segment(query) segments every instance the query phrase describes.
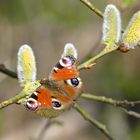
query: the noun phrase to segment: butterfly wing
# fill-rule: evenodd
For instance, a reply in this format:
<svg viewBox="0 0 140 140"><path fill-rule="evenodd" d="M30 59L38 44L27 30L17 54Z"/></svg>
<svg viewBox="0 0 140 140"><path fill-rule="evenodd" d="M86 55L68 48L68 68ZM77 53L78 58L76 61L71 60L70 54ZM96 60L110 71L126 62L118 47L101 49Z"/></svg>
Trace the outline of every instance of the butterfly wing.
<svg viewBox="0 0 140 140"><path fill-rule="evenodd" d="M76 64L77 56L77 50L75 48L73 44L69 43L65 45L63 54L62 55L60 60L59 61L52 70L49 77L52 80L57 80L55 81L65 80L75 77L79 76L78 75L77 69L75 65Z"/></svg>
<svg viewBox="0 0 140 140"><path fill-rule="evenodd" d="M127 45L129 50L131 48L133 49L137 44L138 46L138 44L140 40L140 11L138 11L138 12L134 14L127 27L125 31L122 36L123 44Z"/></svg>
<svg viewBox="0 0 140 140"><path fill-rule="evenodd" d="M82 84L81 80L79 76L79 73L76 66L77 56L77 51L73 44L69 43L67 43L64 48L64 51L62 55L60 60L59 61L52 70L50 74L50 77L48 77L52 80L55 80L66 92L67 93L68 93L71 98L72 96L72 99L76 97L78 97L79 93L78 90L80 91Z"/></svg>

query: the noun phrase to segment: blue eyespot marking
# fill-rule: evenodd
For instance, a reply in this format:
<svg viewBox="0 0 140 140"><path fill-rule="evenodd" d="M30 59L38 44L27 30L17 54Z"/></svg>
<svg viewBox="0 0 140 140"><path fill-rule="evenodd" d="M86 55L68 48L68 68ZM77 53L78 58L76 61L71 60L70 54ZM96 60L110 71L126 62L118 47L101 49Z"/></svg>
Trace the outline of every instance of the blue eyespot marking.
<svg viewBox="0 0 140 140"><path fill-rule="evenodd" d="M72 78L71 80L71 84L75 87L79 85L79 80L76 78Z"/></svg>

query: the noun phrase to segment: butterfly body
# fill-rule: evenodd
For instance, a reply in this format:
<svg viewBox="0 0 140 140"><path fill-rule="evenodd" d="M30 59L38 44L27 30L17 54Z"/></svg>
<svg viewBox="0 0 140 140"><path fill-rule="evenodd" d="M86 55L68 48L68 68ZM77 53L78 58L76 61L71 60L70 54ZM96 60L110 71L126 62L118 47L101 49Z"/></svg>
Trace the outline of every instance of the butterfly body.
<svg viewBox="0 0 140 140"><path fill-rule="evenodd" d="M32 111L35 112L40 115L45 117L52 118L57 116L66 110L67 110L73 105L75 100L81 95L82 84L81 80L79 76L79 73L76 66L77 54L77 52L75 48L72 44L69 43L65 45L64 51L59 62L55 65L50 74L47 78L40 80L40 85L29 97L25 103L26 108L27 108Z"/></svg>

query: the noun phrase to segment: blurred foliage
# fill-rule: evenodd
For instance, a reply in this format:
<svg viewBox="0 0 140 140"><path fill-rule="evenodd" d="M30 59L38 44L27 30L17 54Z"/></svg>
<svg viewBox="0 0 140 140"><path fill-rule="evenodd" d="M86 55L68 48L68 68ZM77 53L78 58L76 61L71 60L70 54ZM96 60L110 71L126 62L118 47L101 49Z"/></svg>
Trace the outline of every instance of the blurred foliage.
<svg viewBox="0 0 140 140"><path fill-rule="evenodd" d="M125 0L125 3L128 5L130 5L134 3L134 0Z"/></svg>
<svg viewBox="0 0 140 140"><path fill-rule="evenodd" d="M4 121L5 123L4 119L4 115L1 111L0 114L0 134L3 133L4 129Z"/></svg>
<svg viewBox="0 0 140 140"><path fill-rule="evenodd" d="M132 134L133 140L139 140L140 138L140 125L138 125L133 129Z"/></svg>
<svg viewBox="0 0 140 140"><path fill-rule="evenodd" d="M129 64L129 57L126 64L125 65L123 59L123 55L128 55L126 54L122 54L118 52L114 53L113 53L108 56L107 55L104 61L105 61L103 65L101 66L100 70L97 71L97 74L100 75L101 79L97 79L99 80L94 84L99 84L100 82L100 86L96 85L101 92L107 95L121 98L123 99L126 98L129 100L135 100L140 98L139 92L140 90L139 82L140 76L138 72L135 72L139 70L139 69L135 64L132 66L130 65ZM110 58L112 58L112 61L110 61ZM130 66L126 67L127 64ZM102 87L102 89L99 88Z"/></svg>
<svg viewBox="0 0 140 140"><path fill-rule="evenodd" d="M54 0L29 0L31 1L25 0L1 0L0 9L0 11L1 21L6 20L7 20L12 23L22 23L33 20L37 19L50 20L48 21L54 24L55 23L60 23L66 25L80 25L84 22L85 22L89 21L92 14L89 9L85 13L85 8L83 5L84 9L82 8L81 7L79 1L72 0L70 1L61 0L61 2L57 2Z"/></svg>

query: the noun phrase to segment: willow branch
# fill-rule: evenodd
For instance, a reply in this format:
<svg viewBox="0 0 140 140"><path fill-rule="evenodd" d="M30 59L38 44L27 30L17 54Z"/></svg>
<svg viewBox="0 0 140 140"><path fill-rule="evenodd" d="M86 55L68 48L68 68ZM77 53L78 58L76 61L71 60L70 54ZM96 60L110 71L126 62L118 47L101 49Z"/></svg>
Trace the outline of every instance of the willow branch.
<svg viewBox="0 0 140 140"><path fill-rule="evenodd" d="M129 115L134 116L132 117L140 118L140 114L133 111L129 111L126 109L125 108L126 106L130 106L132 107L138 104L140 104L140 101L129 101L125 100L121 101L112 99L113 98L109 98L102 96L98 96L91 94L84 93L81 97L87 99L94 100L100 102L109 104L117 107L121 107L123 111ZM27 96L27 94L26 96L27 91L22 91L22 92L9 99L4 101L0 103L0 109L12 104L17 103L17 101L18 101L23 98ZM2 66L1 68L0 66L0 71L5 74L13 78L16 78L17 76L18 75L14 72L8 69L2 64ZM27 92L33 92L31 91L33 90L29 91ZM2 67L2 70L1 69Z"/></svg>
<svg viewBox="0 0 140 140"><path fill-rule="evenodd" d="M15 103L17 103L17 101L25 97L26 95L22 90L21 93L18 94L0 103L0 109L1 109ZM17 75L16 72L13 71L6 68L7 67L3 64L0 64L0 72L9 76L12 78L13 78L17 79Z"/></svg>
<svg viewBox="0 0 140 140"><path fill-rule="evenodd" d="M115 140L114 139L110 134L105 125L101 123L89 115L90 114L86 112L80 105L76 104L75 104L73 108L79 112L83 117L84 119L88 121L97 128L107 137L111 140Z"/></svg>
<svg viewBox="0 0 140 140"><path fill-rule="evenodd" d="M133 107L137 105L140 105L140 100L136 101L119 100L115 100L111 98L109 98L102 96L98 96L90 94L84 93L81 97L86 99L93 100L100 102L106 103L117 107L120 107L122 111L123 111L127 114L136 118L140 119L140 114L134 111L130 110L130 111L125 108L128 106Z"/></svg>
<svg viewBox="0 0 140 140"><path fill-rule="evenodd" d="M4 64L0 64L0 72L1 72L13 78L16 78L17 80L17 76L16 72L14 72L6 68Z"/></svg>
<svg viewBox="0 0 140 140"><path fill-rule="evenodd" d="M18 101L26 96L27 96L24 91L21 91L20 93L4 101L0 103L0 109L1 109L15 103L17 103L17 101Z"/></svg>
<svg viewBox="0 0 140 140"><path fill-rule="evenodd" d="M136 111L128 110L126 109L121 107L121 110L125 112L127 114L133 117L140 119L140 113L134 112Z"/></svg>
<svg viewBox="0 0 140 140"><path fill-rule="evenodd" d="M138 104L140 104L140 100L136 101L121 100L115 100L111 98L108 98L104 96L97 96L92 94L84 93L83 93L81 97L83 97L83 98L97 101L105 103L110 104L114 106L125 107L125 106L129 106L133 107Z"/></svg>
<svg viewBox="0 0 140 140"><path fill-rule="evenodd" d="M26 88L25 86L24 88L21 92L14 96L0 103L0 109L4 108L12 104L18 103L19 100L24 98L34 91L35 89L36 88L37 88L39 84L37 80L36 82L32 83L26 84ZM17 80L17 73L11 70L7 69L5 65L1 64L0 65L0 72L2 72L2 73L7 75L11 77L12 78L16 78Z"/></svg>
<svg viewBox="0 0 140 140"><path fill-rule="evenodd" d="M89 0L80 0L81 2L94 12L100 17L103 18L103 13L98 9L94 6L93 6Z"/></svg>
<svg viewBox="0 0 140 140"><path fill-rule="evenodd" d="M91 65L96 63L93 63L100 58L116 50L116 47L111 48L113 49L107 49L105 48L100 52L96 55L86 61L78 66L78 70L86 69L90 68Z"/></svg>

